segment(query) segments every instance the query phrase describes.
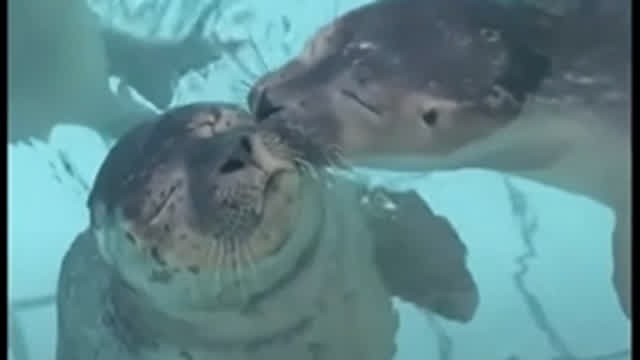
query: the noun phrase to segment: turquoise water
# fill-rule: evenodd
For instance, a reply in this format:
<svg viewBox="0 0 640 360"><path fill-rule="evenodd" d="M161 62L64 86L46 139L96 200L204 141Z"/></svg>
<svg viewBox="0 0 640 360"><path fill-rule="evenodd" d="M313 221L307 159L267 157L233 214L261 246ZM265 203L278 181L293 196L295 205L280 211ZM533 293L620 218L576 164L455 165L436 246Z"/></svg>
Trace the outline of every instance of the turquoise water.
<svg viewBox="0 0 640 360"><path fill-rule="evenodd" d="M363 171L372 181L396 188L418 189L435 211L448 217L469 249L469 266L480 288L481 304L474 321L461 325L425 315L408 304L396 302L401 314L397 359L476 360L629 359L629 323L620 311L610 283L611 261L609 240L613 224L613 212L588 199L530 182L490 172L474 170L436 173L428 176ZM76 234L89 224L85 204L87 189L108 149L99 136L89 130L71 126L58 126L47 141L9 146L9 281L13 336L9 351L14 360L52 360L56 335L55 305L52 301L61 259ZM306 0L248 1L219 1L220 15L208 24L223 39L251 39L257 44L260 57L252 48L241 49L237 60L224 57L203 70L187 74L178 84L172 105L212 99L244 103L246 88L242 83L282 63L300 49L304 40L318 27L342 13L367 1L334 0L326 2ZM195 0L175 1L163 16L146 15L131 19L122 8L109 6L109 1L91 2L105 22L138 34L170 37L180 33L199 10Z"/></svg>

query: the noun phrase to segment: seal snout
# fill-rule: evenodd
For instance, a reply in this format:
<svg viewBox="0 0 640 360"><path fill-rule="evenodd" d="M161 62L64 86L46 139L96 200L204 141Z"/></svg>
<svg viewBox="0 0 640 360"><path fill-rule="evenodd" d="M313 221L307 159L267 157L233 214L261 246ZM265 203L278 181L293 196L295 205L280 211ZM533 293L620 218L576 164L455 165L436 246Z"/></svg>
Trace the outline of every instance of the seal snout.
<svg viewBox="0 0 640 360"><path fill-rule="evenodd" d="M254 162L259 168L268 174L271 175L283 171L295 170L295 165L292 159L276 155L273 151L268 148L268 144L263 139L262 134L256 134L247 139L246 141L250 147L251 151L251 155Z"/></svg>
<svg viewBox="0 0 640 360"><path fill-rule="evenodd" d="M225 159L219 169L221 174L229 174L243 169L255 161L253 155L254 154L253 147L250 140L247 136L242 136L233 147L227 159Z"/></svg>
<svg viewBox="0 0 640 360"><path fill-rule="evenodd" d="M236 142L228 157L219 168L219 172L223 175L232 173L249 167L253 167L263 172L268 176L281 171L291 170L295 169L293 161L289 159L276 155L267 145L262 138L262 134L255 133L255 134L241 136Z"/></svg>

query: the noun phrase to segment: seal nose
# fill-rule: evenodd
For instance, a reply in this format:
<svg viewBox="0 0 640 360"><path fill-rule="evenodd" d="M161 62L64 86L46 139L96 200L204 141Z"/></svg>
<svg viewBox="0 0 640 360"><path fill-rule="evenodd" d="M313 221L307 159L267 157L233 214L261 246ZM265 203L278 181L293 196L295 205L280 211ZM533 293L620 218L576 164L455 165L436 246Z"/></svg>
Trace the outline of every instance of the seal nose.
<svg viewBox="0 0 640 360"><path fill-rule="evenodd" d="M253 111L258 121L264 120L273 114L281 110L284 107L280 105L273 101L273 97L269 95L269 92L267 88L261 90L255 90L254 93L249 95L249 101L252 106Z"/></svg>
<svg viewBox="0 0 640 360"><path fill-rule="evenodd" d="M235 146L231 154L228 159L224 162L219 171L223 174L227 174L244 169L248 164L253 162L253 148L250 140L248 136L242 136L241 138Z"/></svg>

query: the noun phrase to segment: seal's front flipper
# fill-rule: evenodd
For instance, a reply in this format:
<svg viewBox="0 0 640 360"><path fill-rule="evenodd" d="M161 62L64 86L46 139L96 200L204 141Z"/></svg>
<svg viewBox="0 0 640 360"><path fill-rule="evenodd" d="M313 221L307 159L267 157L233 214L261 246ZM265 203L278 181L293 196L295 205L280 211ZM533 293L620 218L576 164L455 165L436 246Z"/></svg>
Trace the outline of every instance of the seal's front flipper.
<svg viewBox="0 0 640 360"><path fill-rule="evenodd" d="M369 225L376 239L376 250L375 257L380 274L390 292L395 296L451 320L462 322L468 322L473 318L479 302L478 289L466 264L466 248L449 222L443 217L435 215L416 191L392 192L375 188L362 201L368 213Z"/></svg>

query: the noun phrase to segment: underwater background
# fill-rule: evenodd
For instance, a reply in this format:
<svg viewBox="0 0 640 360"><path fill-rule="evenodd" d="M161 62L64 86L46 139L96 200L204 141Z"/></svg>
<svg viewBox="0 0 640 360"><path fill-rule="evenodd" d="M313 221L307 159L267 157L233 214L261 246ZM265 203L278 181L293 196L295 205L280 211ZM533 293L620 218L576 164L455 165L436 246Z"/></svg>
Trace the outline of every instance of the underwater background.
<svg viewBox="0 0 640 360"><path fill-rule="evenodd" d="M613 211L591 200L527 181L491 172L475 170L413 174L370 171L362 168L361 173L371 182L398 189L416 188L436 212L447 217L457 229L469 252L468 265L479 287L481 303L473 322L461 325L426 315L409 305L396 300L401 323L397 338L398 350L395 360L588 360L629 359L630 324L619 308L610 279L612 266L610 238L613 228ZM46 143L38 141L9 145L8 194L9 238L9 357L14 360L53 360L56 338L55 291L61 259L76 235L88 225L88 216L85 201L96 173L110 146L92 131L77 126L57 126ZM204 68L190 71L178 82L171 106L202 100L229 101L244 104L248 84L267 70L277 67L299 50L306 39L319 27L348 10L368 2L363 0L207 0L155 0L139 1L91 0L90 4L104 23L134 34L151 38L179 38L187 33L203 10L212 11L205 31L223 42L237 40L249 45L237 47L233 54L224 54Z"/></svg>

